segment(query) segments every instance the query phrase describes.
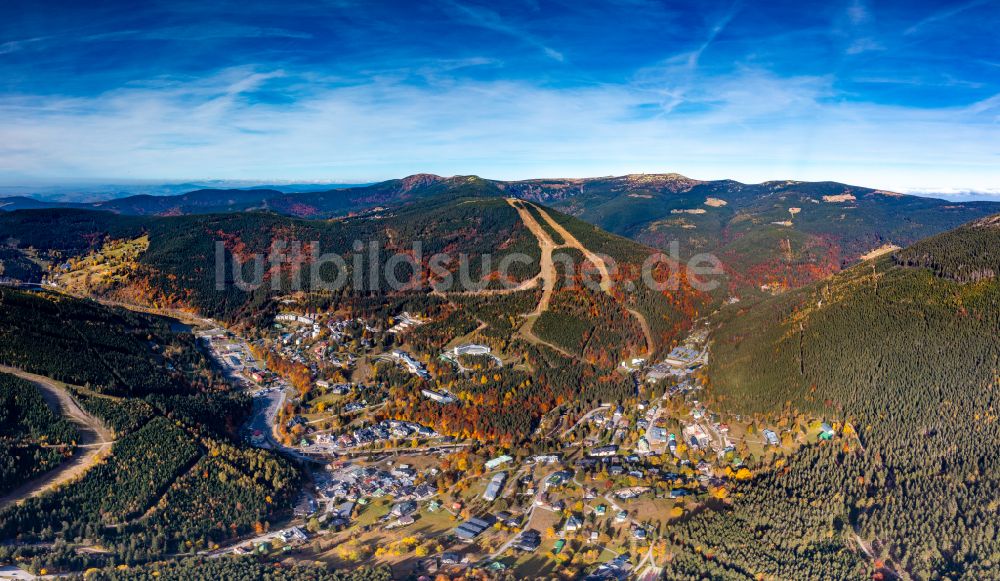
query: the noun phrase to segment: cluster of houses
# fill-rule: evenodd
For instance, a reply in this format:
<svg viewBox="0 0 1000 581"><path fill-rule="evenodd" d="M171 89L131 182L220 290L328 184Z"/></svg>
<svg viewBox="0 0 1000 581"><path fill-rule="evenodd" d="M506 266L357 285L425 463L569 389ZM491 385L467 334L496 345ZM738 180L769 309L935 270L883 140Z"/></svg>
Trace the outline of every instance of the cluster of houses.
<svg viewBox="0 0 1000 581"><path fill-rule="evenodd" d="M330 341L337 343L342 343L357 335L357 331L362 331L363 334L374 335L381 331L361 318L348 319L342 318L335 318L327 322L327 327L330 332Z"/></svg>
<svg viewBox="0 0 1000 581"><path fill-rule="evenodd" d="M290 324L302 325L304 331L303 335L313 339L317 338L321 332L321 326L316 321L315 315L311 316L299 315L291 313L282 313L275 316L275 323L280 325L281 323Z"/></svg>
<svg viewBox="0 0 1000 581"><path fill-rule="evenodd" d="M675 472L664 471L660 467L648 465L640 455L634 454L626 456L621 455L598 457L586 457L576 461L575 467L581 470L602 470L610 477L630 477L639 480L645 479L650 484L655 481L667 482L672 486L696 486L694 474L683 475ZM630 486L613 492L620 498L625 499L637 497L650 489L645 486ZM573 475L569 470L554 474L546 484L546 490L551 486L558 486ZM710 465L703 462L699 464L698 469L710 468L702 471L705 478L699 477L697 479L701 485L706 487L713 483L707 476L711 475ZM584 499L596 498L598 494L594 488L584 491ZM690 461L685 459L680 463L684 466L690 466Z"/></svg>
<svg viewBox="0 0 1000 581"><path fill-rule="evenodd" d="M599 411L595 413L589 418L589 422L596 426L603 428L607 432L611 432L612 441L621 441L626 434L630 424L629 420L624 417L624 408L619 404L615 409L609 418L607 411ZM583 442L586 445L594 445L598 439L594 438L589 438Z"/></svg>
<svg viewBox="0 0 1000 581"><path fill-rule="evenodd" d="M316 321L316 315L299 315L292 313L282 313L275 316L275 327L280 330L285 329L287 324L288 330L279 334L279 341L282 346L282 356L305 364L305 356L298 348L307 342L313 341L320 337L322 329L321 325Z"/></svg>
<svg viewBox="0 0 1000 581"><path fill-rule="evenodd" d="M336 436L328 434L321 434L316 437L317 443L327 444L340 448L348 448L383 442L395 439L400 439L416 437L425 438L434 438L440 436L433 429L414 422L386 419L378 423Z"/></svg>
<svg viewBox="0 0 1000 581"><path fill-rule="evenodd" d="M214 328L210 330L198 333L197 337L208 350L211 356L217 364L221 366L227 376L236 377L242 374L247 375L254 372L259 373L256 362L244 343L231 334L219 328Z"/></svg>
<svg viewBox="0 0 1000 581"><path fill-rule="evenodd" d="M712 446L712 442L710 437L703 427L699 424L691 424L683 427L682 434L687 445L694 449L702 449L709 450Z"/></svg>
<svg viewBox="0 0 1000 581"><path fill-rule="evenodd" d="M600 534L598 530L587 527L585 530L585 524L583 516L577 513L571 513L567 517L563 524L559 534L563 538L578 534L581 532L586 533L589 529L589 541L593 543L599 540ZM645 540L648 534L645 528L638 524L632 523L629 528L633 537L638 540ZM627 512L624 510L620 510L615 517L615 522L621 524L627 521ZM606 514L607 508L605 505L601 504L594 508L594 514L601 518Z"/></svg>
<svg viewBox="0 0 1000 581"><path fill-rule="evenodd" d="M357 340L359 344L352 346L367 351L375 347L375 335L381 331L360 318L333 318L326 320L327 315L322 313L309 313L301 314L286 312L275 316L275 327L279 332L277 337L278 351L285 359L307 365L315 374L317 367L315 362L323 362L345 369L350 369L355 364L358 354L344 351L342 347L347 341ZM324 327L329 331L324 337Z"/></svg>
<svg viewBox="0 0 1000 581"><path fill-rule="evenodd" d="M428 500L437 495L438 491L432 484L426 483L417 484L419 473L413 468L403 463L388 470L371 466L340 470L332 474L318 473L315 478L321 500L328 502L331 507L335 505L335 501L365 504L372 498L392 497L397 501L389 515L399 518L410 515L417 510L417 502Z"/></svg>

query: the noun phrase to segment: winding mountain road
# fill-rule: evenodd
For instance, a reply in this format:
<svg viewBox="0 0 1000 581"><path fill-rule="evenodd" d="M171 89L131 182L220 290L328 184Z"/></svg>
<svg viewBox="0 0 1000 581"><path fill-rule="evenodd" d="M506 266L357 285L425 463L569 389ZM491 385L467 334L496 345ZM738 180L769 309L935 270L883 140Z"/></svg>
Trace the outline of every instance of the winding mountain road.
<svg viewBox="0 0 1000 581"><path fill-rule="evenodd" d="M64 387L47 377L27 372L16 368L0 365L0 372L11 374L35 384L53 412L62 415L76 425L80 438L77 444L73 457L52 470L24 483L0 498L0 508L57 488L80 477L108 453L114 441L114 436L101 421L81 408Z"/></svg>

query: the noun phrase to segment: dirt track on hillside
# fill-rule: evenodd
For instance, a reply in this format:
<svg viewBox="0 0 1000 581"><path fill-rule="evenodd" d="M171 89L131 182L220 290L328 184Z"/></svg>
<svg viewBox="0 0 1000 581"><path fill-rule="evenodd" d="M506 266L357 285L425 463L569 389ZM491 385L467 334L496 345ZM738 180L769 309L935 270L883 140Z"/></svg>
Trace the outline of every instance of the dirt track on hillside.
<svg viewBox="0 0 1000 581"><path fill-rule="evenodd" d="M575 357L570 353L558 346L545 341L533 334L533 326L538 317L547 310L555 287L557 273L552 257L553 250L559 248L541 225L535 219L528 210L524 201L509 198L505 200L517 211L522 221L528 229L536 238L541 249L540 270L536 278L541 281L542 295L534 310L526 316L526 320L520 331L527 341L534 343L546 345L567 357Z"/></svg>
<svg viewBox="0 0 1000 581"><path fill-rule="evenodd" d="M608 266L602 258L587 248L571 233L548 214L543 208L522 200L516 200L522 204L520 208L514 204L515 199L507 199L509 203L517 209L524 223L537 238L542 249L542 269L540 273L544 281L542 299L529 319L522 331L538 341L543 342L532 333L533 321L547 309L554 289L556 274L551 254L554 249L569 248L578 250L597 269L601 279L600 286L601 290L612 297L612 280ZM647 357L651 356L655 349L655 344L649 324L642 314L632 309L626 309L638 320L645 336L647 347ZM545 229L537 222L532 214L525 208L529 205L533 206L538 213L563 240L563 244L556 244ZM566 354L566 352L548 343L544 343Z"/></svg>
<svg viewBox="0 0 1000 581"><path fill-rule="evenodd" d="M602 258L587 248L570 232L550 216L546 210L528 201L515 198L506 198L507 203L517 211L522 222L536 239L540 248L540 266L538 274L514 287L501 289L484 289L472 291L454 291L450 292L432 291L432 294L444 297L469 295L480 296L503 295L532 289L541 286L542 295L534 310L525 316L526 320L519 331L526 340L535 344L543 344L567 357L576 358L573 354L558 346L543 340L533 333L533 327L538 318L548 309L554 292L558 275L553 258L553 251L559 249L574 249L580 251L588 262L594 265L600 276L600 289L613 298L612 289L613 283L608 266ZM651 356L655 349L655 343L648 322L640 312L632 309L625 309L638 320L645 336L647 357ZM563 239L563 243L556 243L550 234L528 209L528 205L533 207L547 224Z"/></svg>
<svg viewBox="0 0 1000 581"><path fill-rule="evenodd" d="M81 408L65 389L49 378L6 366L0 365L0 372L17 376L35 384L54 413L64 416L76 425L80 437L73 457L52 470L25 483L0 498L0 507L19 502L27 498L38 495L68 483L81 476L109 452L114 441L114 436L101 421Z"/></svg>

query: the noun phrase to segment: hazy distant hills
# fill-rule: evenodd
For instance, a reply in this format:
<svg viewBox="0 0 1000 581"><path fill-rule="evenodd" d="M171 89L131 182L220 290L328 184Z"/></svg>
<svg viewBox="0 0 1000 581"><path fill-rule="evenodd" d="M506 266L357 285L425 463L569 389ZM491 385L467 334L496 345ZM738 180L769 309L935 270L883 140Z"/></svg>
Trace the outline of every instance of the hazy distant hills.
<svg viewBox="0 0 1000 581"><path fill-rule="evenodd" d="M273 183L248 180L226 180L218 179L193 182L170 182L166 183L152 182L116 183L75 183L40 185L0 185L0 199L20 196L33 198L41 201L67 203L93 203L140 195L163 196L172 196L203 189L274 189L287 193L331 190L357 186L366 184L349 184L328 182L298 183Z"/></svg>
<svg viewBox="0 0 1000 581"><path fill-rule="evenodd" d="M263 211L302 218L321 219L344 216L378 207L398 206L437 196L514 196L545 204L602 228L656 248L669 250L674 242L683 259L707 251L720 257L729 274L732 293L748 289L784 290L828 276L873 250L889 245L903 246L999 211L999 202L957 202L902 194L832 182L775 181L748 185L731 180L699 181L677 174L648 174L578 179L542 179L507 182L464 176L446 178L429 174L420 174L370 185L307 192L285 191L279 188L245 189L201 189L177 195L138 195L91 203L42 201L25 197L0 198L0 211L62 207L111 211L122 215L161 216Z"/></svg>
<svg viewBox="0 0 1000 581"><path fill-rule="evenodd" d="M448 190L460 193L469 180L465 178L445 178L429 175L415 175L406 178L386 181L366 186L338 187L317 191L299 191L305 186L292 186L288 189L262 188L204 188L173 195L140 194L92 202L79 202L48 200L25 196L0 197L0 210L9 211L24 209L67 208L103 210L125 215L154 216L187 215L253 211L268 211L301 218L327 218L369 209L384 204L399 204L421 197L436 195ZM497 193L496 189L486 188L492 193ZM475 179L482 185L486 181Z"/></svg>

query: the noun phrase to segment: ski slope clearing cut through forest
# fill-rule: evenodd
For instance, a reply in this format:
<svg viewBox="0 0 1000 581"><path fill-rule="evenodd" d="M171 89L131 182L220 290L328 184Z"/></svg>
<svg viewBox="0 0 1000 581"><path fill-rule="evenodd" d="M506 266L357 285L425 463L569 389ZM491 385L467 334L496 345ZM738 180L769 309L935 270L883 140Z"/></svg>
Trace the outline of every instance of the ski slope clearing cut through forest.
<svg viewBox="0 0 1000 581"><path fill-rule="evenodd" d="M528 340L537 344L544 344L568 357L573 356L560 347L545 341L535 335L533 331L534 323L548 308L556 285L557 274L552 255L553 251L559 249L574 249L580 251L583 255L597 270L600 276L600 287L603 292L613 297L611 276L606 263L601 257L588 249L570 232L564 226L553 219L543 208L526 201L508 198L508 203L517 210L521 220L538 241L541 251L541 269L538 276L542 282L542 296L534 311L527 316L527 320L519 332ZM632 309L627 310L637 318L643 330L647 345L647 356L655 350L655 344L648 323L640 313ZM535 218L529 210L530 205L555 233L562 238L563 243L557 243L543 226Z"/></svg>

